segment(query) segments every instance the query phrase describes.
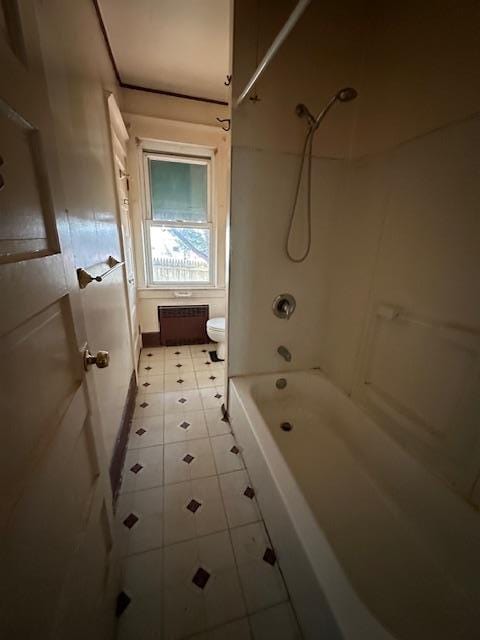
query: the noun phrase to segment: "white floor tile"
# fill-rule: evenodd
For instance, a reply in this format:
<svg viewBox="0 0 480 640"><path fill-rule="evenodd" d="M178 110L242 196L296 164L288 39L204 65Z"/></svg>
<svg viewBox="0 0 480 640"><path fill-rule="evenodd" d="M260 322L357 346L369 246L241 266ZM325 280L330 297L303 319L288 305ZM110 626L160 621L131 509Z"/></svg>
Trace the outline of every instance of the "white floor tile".
<svg viewBox="0 0 480 640"><path fill-rule="evenodd" d="M223 371L216 370L197 370L195 374L197 382L199 388L206 388L215 387L224 382L223 375Z"/></svg>
<svg viewBox="0 0 480 640"><path fill-rule="evenodd" d="M198 597L201 596L204 613L203 625L207 629L218 626L245 615L245 607L238 577L236 570L234 557L228 532L218 533L171 546L164 549L166 591L174 591L176 595L184 600L187 607L194 599L194 603L198 608ZM210 575L205 585L202 589L193 583L193 578L199 567Z"/></svg>
<svg viewBox="0 0 480 640"><path fill-rule="evenodd" d="M164 390L164 375L163 373L159 375L151 375L147 376L142 375L139 377L138 390L139 393L143 394L162 393Z"/></svg>
<svg viewBox="0 0 480 640"><path fill-rule="evenodd" d="M164 407L164 393L152 393L148 394L142 393L137 394L134 416L135 420L157 415L162 415Z"/></svg>
<svg viewBox="0 0 480 640"><path fill-rule="evenodd" d="M160 596L163 589L163 549L159 548L153 550L128 556L124 559L122 575L122 588L129 596L133 600L153 594Z"/></svg>
<svg viewBox="0 0 480 640"><path fill-rule="evenodd" d="M218 387L212 388L200 389L200 392L204 409L207 409L219 407L224 403L224 392L223 387Z"/></svg>
<svg viewBox="0 0 480 640"><path fill-rule="evenodd" d="M227 434L231 433L230 425L227 421L223 420L223 415L221 409L217 407L218 408L205 410L205 417L207 425L208 433L211 437Z"/></svg>
<svg viewBox="0 0 480 640"><path fill-rule="evenodd" d="M165 360L182 360L191 358L190 346L174 346L170 347L165 347Z"/></svg>
<svg viewBox="0 0 480 640"><path fill-rule="evenodd" d="M164 544L168 545L195 537L197 535L205 535L226 529L227 525L217 478L212 477L169 485L165 487L164 516ZM193 500L201 505L194 514L188 510L187 505Z"/></svg>
<svg viewBox="0 0 480 640"><path fill-rule="evenodd" d="M212 444L217 470L219 474L227 473L244 468L243 460L239 448L231 434L226 434L212 438Z"/></svg>
<svg viewBox="0 0 480 640"><path fill-rule="evenodd" d="M239 526L260 520L260 515L255 498L251 499L244 495L245 489L251 485L246 471L241 470L235 472L219 476L220 485L227 515L228 521L230 527L235 527Z"/></svg>
<svg viewBox="0 0 480 640"><path fill-rule="evenodd" d="M205 357L209 356L209 352L215 349L215 343L208 343L210 344L194 345L190 345L189 349L192 357Z"/></svg>
<svg viewBox="0 0 480 640"><path fill-rule="evenodd" d="M164 419L163 415L158 415L134 420L133 419L131 428L128 446L129 449L135 449L153 446L163 444L164 438Z"/></svg>
<svg viewBox="0 0 480 640"><path fill-rule="evenodd" d="M165 415L165 426L164 437L166 443L180 442L200 438L204 438L208 436L205 416L203 411L192 411L194 412L176 413Z"/></svg>
<svg viewBox="0 0 480 640"><path fill-rule="evenodd" d="M266 534L263 523L258 522L230 530L242 586L246 601L248 612L252 613L285 601L288 597L277 563L273 565L263 559L266 550L271 548L270 542Z"/></svg>
<svg viewBox="0 0 480 640"><path fill-rule="evenodd" d="M143 377L156 376L163 375L165 366L164 364L164 360L157 359L155 360L146 360L148 361L141 360L139 366L139 375Z"/></svg>
<svg viewBox="0 0 480 640"><path fill-rule="evenodd" d="M165 591L164 602L164 636L158 640L180 640L188 637L206 628L206 618L203 594L195 592L193 586L184 584L169 588Z"/></svg>
<svg viewBox="0 0 480 640"><path fill-rule="evenodd" d="M143 349L140 356L140 362L144 362L163 361L165 358L165 350L162 348L151 348L149 349Z"/></svg>
<svg viewBox="0 0 480 640"><path fill-rule="evenodd" d="M192 360L189 356L188 358L176 359L165 359L165 374L178 374L190 371L193 371L193 364Z"/></svg>
<svg viewBox="0 0 480 640"><path fill-rule="evenodd" d="M124 556L161 547L163 542L163 487L157 487L152 489L123 494L119 498L115 516L119 553ZM133 514L133 518L127 519ZM127 520L128 527L125 523Z"/></svg>
<svg viewBox="0 0 480 640"><path fill-rule="evenodd" d="M212 362L208 354L202 357L196 356L192 358L193 367L195 371L211 371L218 370L219 368L216 363Z"/></svg>
<svg viewBox="0 0 480 640"><path fill-rule="evenodd" d="M164 472L165 484L186 481L186 480L212 476L216 474L215 466L209 438L205 438L169 444L165 445L164 454Z"/></svg>
<svg viewBox="0 0 480 640"><path fill-rule="evenodd" d="M289 602L284 603L257 613L250 617L254 640L301 640L301 634L293 611Z"/></svg>
<svg viewBox="0 0 480 640"><path fill-rule="evenodd" d="M252 636L251 635L249 623L247 618L242 618L242 619L234 621L214 630L210 631L208 636L208 640L251 640Z"/></svg>
<svg viewBox="0 0 480 640"><path fill-rule="evenodd" d="M162 485L163 483L163 446L158 445L150 447L137 449L128 449L123 470L121 490L122 493L140 490Z"/></svg>
<svg viewBox="0 0 480 640"><path fill-rule="evenodd" d="M169 392L176 391L196 389L197 387L197 381L195 375L193 371L186 371L178 373L164 375L165 382L164 383L164 388L165 392Z"/></svg>
<svg viewBox="0 0 480 640"><path fill-rule="evenodd" d="M164 399L165 415L176 413L183 413L193 411L198 411L202 410L202 403L200 394L198 390L186 390L184 391L169 392L164 394Z"/></svg>
<svg viewBox="0 0 480 640"><path fill-rule="evenodd" d="M118 621L117 633L116 640L137 640L140 638L143 640L158 640L162 639L163 620L162 611L162 593L155 593L132 601L127 608Z"/></svg>

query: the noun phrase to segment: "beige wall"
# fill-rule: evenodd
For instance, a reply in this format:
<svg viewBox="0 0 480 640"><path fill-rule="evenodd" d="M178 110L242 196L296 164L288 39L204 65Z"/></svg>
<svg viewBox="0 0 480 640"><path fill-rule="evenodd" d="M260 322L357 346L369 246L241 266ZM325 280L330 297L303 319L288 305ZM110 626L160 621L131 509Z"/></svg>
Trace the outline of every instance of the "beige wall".
<svg viewBox="0 0 480 640"><path fill-rule="evenodd" d="M126 113L191 123L219 126L215 118L229 118L229 107L224 105L184 99L147 92L121 88L120 93L123 109Z"/></svg>
<svg viewBox="0 0 480 640"><path fill-rule="evenodd" d="M142 332L158 332L158 315L157 306L162 305L208 304L210 309L210 317L225 316L225 255L226 223L228 206L229 154L229 135L223 132L220 128L196 123L189 123L129 113L124 113L124 118L130 134L128 159L130 176L130 208L133 222L137 273L138 297L138 317ZM142 151L138 144L138 140L161 141L204 146L215 149L214 164L214 190L215 194L214 215L217 221L216 245L217 249L217 279L215 287L203 289L182 289L182 293L190 293L190 298L177 298L173 290L148 288L145 281L143 257L144 253L143 240L143 228L142 179L140 169ZM197 110L200 115L205 105L199 105Z"/></svg>
<svg viewBox="0 0 480 640"><path fill-rule="evenodd" d="M122 260L115 199L107 105L107 91L116 92L116 82L105 47L92 2L63 2L59 1L38 3L41 41L45 59L47 77L68 210L76 267L90 268L105 261L110 254ZM110 460L120 425L130 377L133 370L130 348L123 271L120 267L101 283L92 283L82 294L89 346L92 352L101 349L109 350L111 359L110 366L103 370L92 369L89 375L94 376L107 456Z"/></svg>
<svg viewBox="0 0 480 640"><path fill-rule="evenodd" d="M480 138L480 103L478 30L479 2L446 0L421 6L410 0L404 3L372 3L364 11L360 3L311 5L258 85L259 103L242 105L233 115L232 254L230 339L231 375L320 365L339 386L370 411L383 426L432 469L465 494L469 495L479 467L479 423L480 309L477 292L480 279L480 235L478 157ZM359 89L356 102L334 107L316 134L312 197L313 227L312 254L302 266L287 261L283 249L305 127L292 113L300 100L316 112L335 91L346 84ZM248 3L237 4L234 61L234 92L238 93L254 66L254 8ZM269 308L275 293L290 292L297 298L298 309L288 322L275 319ZM292 3L278 3L270 32L261 24L261 54ZM292 364L286 364L274 353L280 343L292 350Z"/></svg>

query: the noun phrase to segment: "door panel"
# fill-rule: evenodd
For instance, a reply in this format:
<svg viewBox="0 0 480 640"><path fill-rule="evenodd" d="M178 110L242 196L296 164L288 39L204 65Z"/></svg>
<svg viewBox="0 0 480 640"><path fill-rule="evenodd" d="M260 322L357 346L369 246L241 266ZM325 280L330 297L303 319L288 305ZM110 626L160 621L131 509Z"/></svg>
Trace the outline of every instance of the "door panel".
<svg viewBox="0 0 480 640"><path fill-rule="evenodd" d="M136 299L137 295L132 229L129 208L129 179L127 163L127 143L129 136L114 96L110 94L108 102L111 129L112 149L114 161L114 170L116 185L117 200L120 213L120 218L123 252L125 263L127 286L127 295L129 310L129 319L132 347L132 353L135 370L137 370L137 365L140 349L140 336L138 328L137 309Z"/></svg>
<svg viewBox="0 0 480 640"><path fill-rule="evenodd" d="M55 149L55 132L51 119L36 27L35 4L29 0L2 2L9 9L0 29L0 285L2 312L0 316L0 408L2 420L2 446L0 450L0 564L4 578L0 583L0 636L19 639L68 638L78 637L79 619L86 614L90 631L82 637L108 638L113 634L115 581L117 573L112 536L111 494L92 382L83 369L82 351L85 341L85 325L71 248L70 230ZM24 42L24 57L16 44Z"/></svg>

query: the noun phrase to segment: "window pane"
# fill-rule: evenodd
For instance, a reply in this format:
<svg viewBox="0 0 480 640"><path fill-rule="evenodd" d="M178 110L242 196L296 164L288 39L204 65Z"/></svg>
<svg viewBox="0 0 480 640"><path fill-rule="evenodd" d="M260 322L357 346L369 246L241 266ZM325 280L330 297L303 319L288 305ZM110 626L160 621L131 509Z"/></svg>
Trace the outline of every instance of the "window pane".
<svg viewBox="0 0 480 640"><path fill-rule="evenodd" d="M152 261L153 284L164 283L189 282L208 283L210 279L209 266L210 242L210 229L196 229L181 227L164 227L151 225L150 229Z"/></svg>
<svg viewBox="0 0 480 640"><path fill-rule="evenodd" d="M192 164L181 162L174 162L163 160L149 159L149 166L151 190L152 214L153 219L163 221L206 222L207 218L207 164Z"/></svg>

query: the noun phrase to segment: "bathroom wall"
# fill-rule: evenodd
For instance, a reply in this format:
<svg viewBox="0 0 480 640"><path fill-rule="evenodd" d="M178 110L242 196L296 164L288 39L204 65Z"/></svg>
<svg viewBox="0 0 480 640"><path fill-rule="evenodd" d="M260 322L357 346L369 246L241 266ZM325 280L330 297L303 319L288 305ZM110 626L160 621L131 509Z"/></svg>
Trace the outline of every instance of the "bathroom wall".
<svg viewBox="0 0 480 640"><path fill-rule="evenodd" d="M105 262L109 254L122 260L116 204L107 105L108 91L117 94L116 82L98 23L93 3L85 1L71 3L53 1L36 3L49 92L67 204L76 267L88 268ZM88 375L94 378L107 456L110 460L121 422L130 378L134 367L130 349L124 276L124 270L119 268L100 284L94 283L81 292L89 345L92 353L102 348L110 352L110 366L100 371L93 367Z"/></svg>
<svg viewBox="0 0 480 640"><path fill-rule="evenodd" d="M478 179L478 151L480 147L480 87L476 79L480 65L480 51L477 45L480 4L468 1L453 3L446 0L421 6L416 2L378 3L366 45L364 70L358 101L358 123L344 184L328 228L327 307L322 366L334 381L372 413L379 422L416 455L459 490L468 495L480 464L478 426L480 419L479 387L480 317L478 286L480 279L480 183Z"/></svg>
<svg viewBox="0 0 480 640"><path fill-rule="evenodd" d="M130 177L130 208L133 221L138 292L138 319L143 333L159 331L157 306L162 305L209 304L210 317L225 316L225 258L226 224L228 205L229 153L229 134L225 133L220 127L179 121L124 112L123 116L130 135L128 158ZM216 149L214 164L215 214L217 221L217 282L215 287L202 289L182 290L182 294L189 293L189 298L178 298L173 290L152 288L146 286L144 274L143 251L143 229L142 225L143 213L139 163L141 151L136 140L150 140L174 142L212 147ZM198 115L204 112L205 102L197 110Z"/></svg>
<svg viewBox="0 0 480 640"><path fill-rule="evenodd" d="M229 118L229 106L178 98L144 91L122 88L119 89L123 109L126 113L191 123L218 126L217 118Z"/></svg>
<svg viewBox="0 0 480 640"><path fill-rule="evenodd" d="M335 92L343 86L357 86L360 78L364 35L363 27L368 18L360 2L312 3L259 82L256 90L258 101L247 101L233 112L232 147L232 186L229 345L229 375L305 368L321 365L325 328L321 320L326 312L326 259L328 246L327 229L343 179L355 124L356 103L340 104L329 114L329 123L317 135L314 148L312 210L313 241L311 255L303 264L294 264L287 259L284 248L306 126L295 114L296 103L305 102L313 112L318 112ZM240 93L276 34L295 5L292 1L269 3L248 0L235 3L233 95ZM275 296L285 292L294 294L298 307L290 320L280 320L273 315L271 307ZM296 225L294 246L299 253L305 237L305 217L300 216ZM292 363L286 363L277 353L278 345L285 345L292 353Z"/></svg>

